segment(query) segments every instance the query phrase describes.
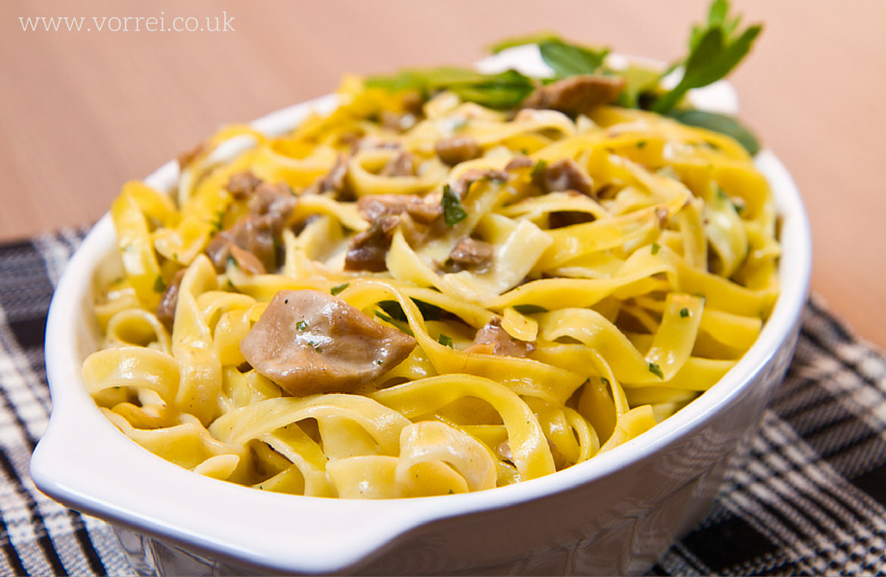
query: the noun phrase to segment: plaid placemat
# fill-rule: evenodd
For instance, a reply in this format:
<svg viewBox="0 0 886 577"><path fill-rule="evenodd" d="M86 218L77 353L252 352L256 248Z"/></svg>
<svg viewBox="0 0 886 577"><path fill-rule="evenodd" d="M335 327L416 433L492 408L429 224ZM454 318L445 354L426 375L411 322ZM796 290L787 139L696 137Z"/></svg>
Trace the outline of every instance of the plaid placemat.
<svg viewBox="0 0 886 577"><path fill-rule="evenodd" d="M714 508L698 528L673 546L651 571L652 575L775 575L874 574L886 571L886 358L857 339L814 297L807 306L795 361L765 416L763 427L727 475L727 481ZM64 266L85 231L67 230L0 247L0 501L0 575L129 575L133 573L112 530L105 523L64 508L37 491L28 474L29 457L49 421L50 399L45 380L43 345L46 316L52 292Z"/></svg>

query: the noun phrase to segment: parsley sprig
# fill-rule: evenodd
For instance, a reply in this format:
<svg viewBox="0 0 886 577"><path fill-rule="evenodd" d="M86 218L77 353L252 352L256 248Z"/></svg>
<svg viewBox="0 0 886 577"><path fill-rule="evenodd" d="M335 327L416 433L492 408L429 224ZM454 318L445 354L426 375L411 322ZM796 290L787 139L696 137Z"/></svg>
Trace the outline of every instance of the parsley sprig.
<svg viewBox="0 0 886 577"><path fill-rule="evenodd" d="M366 81L367 87L383 88L392 91L414 90L426 95L443 90L449 90L465 101L474 102L489 108L506 110L515 108L533 92L537 85L536 81L514 70L509 70L494 74L485 74L468 68L450 67L437 67L437 68L405 70L391 76L371 76Z"/></svg>
<svg viewBox="0 0 886 577"><path fill-rule="evenodd" d="M759 144L754 135L734 118L726 115L687 108L684 99L689 90L709 85L727 76L751 50L763 27L757 23L742 29L742 15L732 13L729 0L713 0L709 7L706 22L693 26L689 35L688 53L662 72L633 64L622 70L614 70L606 64L607 48L590 47L568 42L553 34L539 34L505 40L491 47L493 54L508 48L530 44L537 45L544 61L553 72L553 78L534 79L513 70L487 75L469 68L445 67L406 70L392 76L372 76L367 79L366 86L384 88L392 91L413 90L428 96L442 90L452 91L462 99L500 110L516 109L540 85L572 76L593 74L618 75L625 79L626 86L618 102L621 106L645 109L669 116L684 124L701 127L733 137L753 155L759 150ZM682 77L672 89L665 90L660 87L663 78L678 68L682 69Z"/></svg>
<svg viewBox="0 0 886 577"><path fill-rule="evenodd" d="M660 114L667 115L684 124L701 127L730 136L740 143L753 155L761 148L755 136L732 116L683 107L683 100L689 90L710 85L726 77L750 51L762 30L762 25L754 24L745 29L741 28L741 14L731 14L729 0L714 0L710 5L706 23L693 26L688 42L689 54L678 60L661 73L634 65L622 70L611 70L604 61L609 50L590 48L568 43L552 35L537 36L505 41L493 47L494 53L504 48L533 43L538 45L543 59L559 78L582 74L614 74L622 76L626 81L626 87L618 104L626 107L647 109ZM676 86L667 91L659 89L662 79L678 68L682 68L682 76Z"/></svg>
<svg viewBox="0 0 886 577"><path fill-rule="evenodd" d="M689 90L709 85L727 76L749 52L756 38L762 30L761 24L753 25L743 31L739 30L741 15L729 16L729 0L714 0L710 8L706 27L694 26L690 36L690 53L682 62L683 74L678 84L653 102L651 110L664 115L674 109Z"/></svg>

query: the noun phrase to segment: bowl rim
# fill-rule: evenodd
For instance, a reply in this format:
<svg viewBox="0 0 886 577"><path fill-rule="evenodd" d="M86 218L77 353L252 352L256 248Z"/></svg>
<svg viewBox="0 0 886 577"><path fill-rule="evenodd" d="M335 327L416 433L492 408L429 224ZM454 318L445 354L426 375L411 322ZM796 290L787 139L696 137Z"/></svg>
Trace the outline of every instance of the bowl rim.
<svg viewBox="0 0 886 577"><path fill-rule="evenodd" d="M45 353L53 410L48 428L34 452L30 465L32 480L41 491L65 505L158 538L239 564L273 571L315 573L341 572L362 562L400 536L420 526L451 517L506 507L561 493L612 474L645 459L709 421L752 387L755 375L791 337L797 327L807 299L812 260L809 223L801 197L786 167L766 148L755 157L755 163L771 184L781 221L782 251L779 274L781 293L756 343L724 378L682 410L644 434L589 461L545 477L481 493L380 501L349 501L267 493L191 473L139 447L118 431L99 411L80 379L81 351L76 338L85 314L83 304L91 299L94 267L114 248L114 230L107 213L88 234L65 269L53 297L47 321ZM313 111L325 112L335 107L335 96L329 95L275 111L251 123L257 130L276 135L295 125ZM178 176L178 165L171 160L144 180L152 186L167 190ZM310 530L294 533L291 518L311 518ZM721 85L716 100L722 103L724 89ZM249 533L240 531L241 526L255 529Z"/></svg>

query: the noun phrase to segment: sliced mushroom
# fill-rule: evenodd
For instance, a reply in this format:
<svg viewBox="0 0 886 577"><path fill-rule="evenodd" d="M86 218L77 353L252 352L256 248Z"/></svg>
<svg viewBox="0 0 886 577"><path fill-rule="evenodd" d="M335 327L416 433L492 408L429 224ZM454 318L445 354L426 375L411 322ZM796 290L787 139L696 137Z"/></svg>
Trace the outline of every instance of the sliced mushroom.
<svg viewBox="0 0 886 577"><path fill-rule="evenodd" d="M369 222L374 222L379 218L385 215L399 215L405 212L411 216L414 220L423 224L430 224L442 215L442 208L438 202L433 204L425 202L422 198L416 195L384 194L382 195L367 195L360 198L357 203L357 209L362 218Z"/></svg>
<svg viewBox="0 0 886 577"><path fill-rule="evenodd" d="M171 331L173 326L178 294L183 277L187 269L181 269L175 275L172 281L164 293L158 306L156 313L157 318Z"/></svg>
<svg viewBox="0 0 886 577"><path fill-rule="evenodd" d="M572 190L593 198L593 182L591 178L575 161L570 158L565 158L556 161L546 166L544 173L543 184L547 192L563 192Z"/></svg>
<svg viewBox="0 0 886 577"><path fill-rule="evenodd" d="M451 166L470 160L477 158L481 155L482 150L475 140L470 137L457 136L438 141L435 146L435 150L437 154L444 163Z"/></svg>
<svg viewBox="0 0 886 577"><path fill-rule="evenodd" d="M396 177L415 176L415 164L412 155L406 151L401 151L395 156L380 170L379 175L381 176Z"/></svg>
<svg viewBox="0 0 886 577"><path fill-rule="evenodd" d="M468 237L463 237L450 252L449 259L452 264L450 272L456 272L459 270L471 269L475 272L482 273L489 269L493 259L494 251L493 245L486 242Z"/></svg>
<svg viewBox="0 0 886 577"><path fill-rule="evenodd" d="M556 110L569 114L586 114L598 106L614 102L625 88L626 83L623 77L617 76L589 75L576 75L542 86L532 93L523 103L523 108L546 109Z"/></svg>
<svg viewBox="0 0 886 577"><path fill-rule="evenodd" d="M262 262L253 254L233 244L230 247L230 256L234 261L239 269L251 275L265 274L267 271Z"/></svg>
<svg viewBox="0 0 886 577"><path fill-rule="evenodd" d="M380 324L343 300L327 293L313 290L289 290L278 292L249 333L240 343L241 352L255 370L296 396L335 392L350 392L378 377L406 359L416 345L415 339L393 328Z"/></svg>
<svg viewBox="0 0 886 577"><path fill-rule="evenodd" d="M235 199L240 200L245 199L254 192L256 187L263 182L249 171L243 171L232 174L226 186L227 189Z"/></svg>
<svg viewBox="0 0 886 577"><path fill-rule="evenodd" d="M279 234L286 225L296 205L297 200L289 186L284 183L273 184L262 182L255 187L252 195L249 199L248 204L251 213L256 217L268 219L269 223L275 234Z"/></svg>
<svg viewBox="0 0 886 577"><path fill-rule="evenodd" d="M284 183L271 184L260 180L249 172L233 174L228 184L228 191L236 195L247 195L250 214L244 217L232 226L219 233L207 244L206 252L218 272L224 271L228 258L232 256L232 246L252 254L253 259L242 254L233 256L243 270L250 271L256 274L272 270L276 267L277 256L276 239L285 227L297 203L297 199L290 188Z"/></svg>
<svg viewBox="0 0 886 577"><path fill-rule="evenodd" d="M266 270L274 270L276 259L275 237L272 219L248 215L229 228L216 235L208 244L205 252L209 257L217 271L221 272L225 270L228 259L231 255L231 246L237 246L254 255L262 264Z"/></svg>
<svg viewBox="0 0 886 577"><path fill-rule="evenodd" d="M537 348L533 343L519 340L513 337L502 328L501 319L495 317L477 332L471 345L464 351L471 353L499 355L498 356L526 357Z"/></svg>
<svg viewBox="0 0 886 577"><path fill-rule="evenodd" d="M504 169L506 172L510 172L525 168L530 168L536 166L536 161L528 156L520 154L514 157L507 164Z"/></svg>
<svg viewBox="0 0 886 577"><path fill-rule="evenodd" d="M374 221L371 227L367 230L359 233L352 238L349 244L345 259L345 270L354 271L360 271L379 272L387 270L386 256L391 244L394 230L399 223L399 217L394 215L384 215Z"/></svg>

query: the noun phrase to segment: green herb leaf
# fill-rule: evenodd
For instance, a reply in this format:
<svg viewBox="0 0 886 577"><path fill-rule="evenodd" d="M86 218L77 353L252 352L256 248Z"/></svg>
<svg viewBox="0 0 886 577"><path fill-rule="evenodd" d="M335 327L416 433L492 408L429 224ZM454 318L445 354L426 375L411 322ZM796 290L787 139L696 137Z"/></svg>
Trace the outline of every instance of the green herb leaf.
<svg viewBox="0 0 886 577"><path fill-rule="evenodd" d="M727 76L734 68L749 52L756 38L762 30L762 25L753 25L742 32L738 31L739 17L728 17L729 4L727 0L715 0L709 12L707 25L703 28L695 27L690 37L690 53L683 63L683 75L677 86L656 100L651 107L652 111L663 114L667 113L677 105L688 90L709 85Z"/></svg>
<svg viewBox="0 0 886 577"><path fill-rule="evenodd" d="M377 303L379 307L393 319L400 322L407 322L407 317L399 302L394 300L384 300ZM435 321L440 320L440 316L442 312L441 308L435 305L414 298L413 301L417 306L425 321Z"/></svg>
<svg viewBox="0 0 886 577"><path fill-rule="evenodd" d="M163 293L167 290L167 286L162 276L158 275L155 280L153 288L154 292L159 293Z"/></svg>
<svg viewBox="0 0 886 577"><path fill-rule="evenodd" d="M452 227L462 221L467 217L467 213L464 208L458 196L448 184L444 185L443 194L441 202L443 209L444 222L448 227Z"/></svg>
<svg viewBox="0 0 886 577"><path fill-rule="evenodd" d="M651 255L655 255L659 252L661 247L660 246L657 242L653 242L651 245Z"/></svg>
<svg viewBox="0 0 886 577"><path fill-rule="evenodd" d="M404 70L397 74L388 76L372 76L366 79L366 86L386 89L390 91L415 90L427 94L442 90L450 90L463 100L477 103L484 106L497 109L507 109L517 107L536 87L538 82L514 70L509 70L494 74L484 74L468 68L450 67L436 67L438 68Z"/></svg>
<svg viewBox="0 0 886 577"><path fill-rule="evenodd" d="M570 43L565 41L557 35L552 33L541 33L532 35L504 40L490 47L490 51L494 54L506 49L520 46L533 44L537 45L544 61L554 72L557 77L564 77L586 74L593 74L602 68L609 50L605 48L593 48Z"/></svg>
<svg viewBox="0 0 886 577"><path fill-rule="evenodd" d="M379 311L375 311L375 315L379 318L395 327L401 331L411 336L414 336L414 334L410 327L404 322L396 320L389 316L383 312Z"/></svg>
<svg viewBox="0 0 886 577"><path fill-rule="evenodd" d="M307 322L303 320L296 322L296 327L299 332L301 332L305 331L308 327Z"/></svg>
<svg viewBox="0 0 886 577"><path fill-rule="evenodd" d="M395 324L396 322L393 318L386 314L380 311L375 311L375 315L379 318L390 324Z"/></svg>
<svg viewBox="0 0 886 577"><path fill-rule="evenodd" d="M488 48L490 53L495 54L507 49L530 44L541 44L547 42L552 42L563 41L557 34L549 32L541 32L541 33L507 39L497 42Z"/></svg>
<svg viewBox="0 0 886 577"><path fill-rule="evenodd" d="M453 347L453 343L452 338L442 333L438 335L437 342L442 345L450 348L451 350Z"/></svg>
<svg viewBox="0 0 886 577"><path fill-rule="evenodd" d="M225 215L225 211L221 210L216 212L216 219L212 223L213 233L219 233L223 228L223 223Z"/></svg>
<svg viewBox="0 0 886 577"><path fill-rule="evenodd" d="M759 141L751 132L733 117L717 113L691 109L672 111L667 115L684 124L703 128L729 136L739 142L751 155L755 155L760 149Z"/></svg>
<svg viewBox="0 0 886 577"><path fill-rule="evenodd" d="M617 75L623 77L626 83L625 87L618 99L618 104L627 108L639 108L641 97L647 93L653 93L657 88L662 75L660 70L646 67L632 63L622 70L617 71Z"/></svg>
<svg viewBox="0 0 886 577"><path fill-rule="evenodd" d="M690 312L687 308L683 307L679 312L681 318L686 318L690 316Z"/></svg>
<svg viewBox="0 0 886 577"><path fill-rule="evenodd" d="M523 304L521 305L514 305L514 309L518 312L525 315L532 314L548 312L548 309L545 308L538 305L530 304Z"/></svg>
<svg viewBox="0 0 886 577"><path fill-rule="evenodd" d="M482 80L451 85L447 87L464 101L473 102L489 108L504 110L515 108L521 104L537 87L536 82L513 69L493 75L488 75Z"/></svg>
<svg viewBox="0 0 886 577"><path fill-rule="evenodd" d="M741 15L736 15L730 19L729 17L729 4L728 0L715 0L710 4L707 23L707 28L721 27L726 31L727 35L731 37L741 21ZM690 37L689 45L690 51L695 49L700 41L706 29L700 26L693 26Z"/></svg>
<svg viewBox="0 0 886 577"><path fill-rule="evenodd" d="M608 49L593 49L564 42L560 40L548 40L540 43L539 48L542 57L545 62L555 73L559 77L566 77L575 75L592 74L598 71L603 65L606 55L610 53Z"/></svg>
<svg viewBox="0 0 886 577"><path fill-rule="evenodd" d="M547 162L543 159L539 159L533 167L530 173L530 177L533 179L541 178L545 174L547 167Z"/></svg>
<svg viewBox="0 0 886 577"><path fill-rule="evenodd" d="M407 317L399 302L394 300L385 300L377 303L380 308L392 319L401 322L407 322Z"/></svg>
<svg viewBox="0 0 886 577"><path fill-rule="evenodd" d="M417 305L425 321L439 321L441 317L442 309L435 305L417 299L413 299L413 302Z"/></svg>
<svg viewBox="0 0 886 577"><path fill-rule="evenodd" d="M664 379L664 375L659 365L655 363L650 362L649 365L649 371L657 376L661 379L663 380Z"/></svg>
<svg viewBox="0 0 886 577"><path fill-rule="evenodd" d="M349 284L350 283L343 283L343 284L332 287L330 290L331 295L335 296L339 294L347 288L348 288Z"/></svg>

